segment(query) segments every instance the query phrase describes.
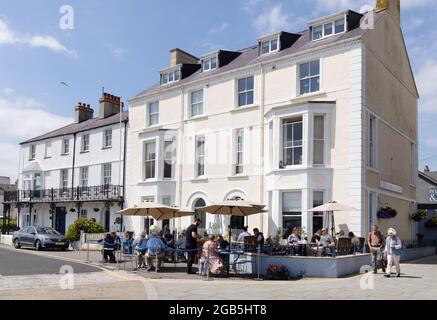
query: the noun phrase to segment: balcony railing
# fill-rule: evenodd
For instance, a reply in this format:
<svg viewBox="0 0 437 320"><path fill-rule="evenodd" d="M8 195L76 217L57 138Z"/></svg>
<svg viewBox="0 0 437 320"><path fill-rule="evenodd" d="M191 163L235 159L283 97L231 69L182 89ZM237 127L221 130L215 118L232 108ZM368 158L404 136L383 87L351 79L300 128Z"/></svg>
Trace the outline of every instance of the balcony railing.
<svg viewBox="0 0 437 320"><path fill-rule="evenodd" d="M21 190L10 192L5 192L4 197L4 202L7 203L23 202L36 203L64 202L71 201L88 201L111 200L121 200L123 196L123 186L115 185L101 185L99 186L93 186L69 188L57 188L38 190Z"/></svg>

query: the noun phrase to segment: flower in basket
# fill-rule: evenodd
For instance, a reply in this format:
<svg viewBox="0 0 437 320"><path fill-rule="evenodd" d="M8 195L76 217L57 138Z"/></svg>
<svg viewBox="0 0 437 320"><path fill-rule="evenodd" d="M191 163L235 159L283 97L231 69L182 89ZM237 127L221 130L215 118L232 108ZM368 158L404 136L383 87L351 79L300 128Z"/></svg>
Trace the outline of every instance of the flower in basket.
<svg viewBox="0 0 437 320"><path fill-rule="evenodd" d="M380 208L380 209L377 214L377 217L380 219L391 219L396 217L397 215L397 211L394 209L390 207L386 207L384 208Z"/></svg>
<svg viewBox="0 0 437 320"><path fill-rule="evenodd" d="M410 217L412 221L418 222L425 221L427 218L427 211L425 210L418 210L414 212L413 212Z"/></svg>
<svg viewBox="0 0 437 320"><path fill-rule="evenodd" d="M425 223L425 226L429 228L436 228L437 226L437 216L435 215Z"/></svg>
<svg viewBox="0 0 437 320"><path fill-rule="evenodd" d="M267 278L270 280L289 280L290 278L290 276L287 268L284 266L276 264L272 264L268 266L267 271Z"/></svg>

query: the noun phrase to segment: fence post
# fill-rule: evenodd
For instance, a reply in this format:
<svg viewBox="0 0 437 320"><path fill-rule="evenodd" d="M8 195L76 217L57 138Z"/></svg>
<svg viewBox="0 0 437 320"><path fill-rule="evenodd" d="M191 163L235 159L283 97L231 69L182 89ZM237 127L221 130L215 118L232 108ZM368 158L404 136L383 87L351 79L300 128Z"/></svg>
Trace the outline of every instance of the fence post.
<svg viewBox="0 0 437 320"><path fill-rule="evenodd" d="M256 280L258 281L263 280L260 277L260 262L259 264L260 254L261 247L262 246L258 245L257 250L257 267L256 265L257 271L257 276Z"/></svg>
<svg viewBox="0 0 437 320"><path fill-rule="evenodd" d="M89 255L90 251L88 238L87 233L84 233L84 239L87 246L87 264L89 264Z"/></svg>

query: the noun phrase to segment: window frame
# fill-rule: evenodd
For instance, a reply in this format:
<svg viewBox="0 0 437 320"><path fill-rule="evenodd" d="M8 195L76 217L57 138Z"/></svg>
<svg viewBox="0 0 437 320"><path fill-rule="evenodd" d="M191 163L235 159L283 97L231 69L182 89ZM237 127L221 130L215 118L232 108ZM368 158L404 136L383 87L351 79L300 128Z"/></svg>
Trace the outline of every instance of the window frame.
<svg viewBox="0 0 437 320"><path fill-rule="evenodd" d="M52 141L47 141L45 144L45 158L47 159L52 158L53 154L53 145Z"/></svg>
<svg viewBox="0 0 437 320"><path fill-rule="evenodd" d="M152 180L157 178L157 171L156 173L157 165L156 163L157 159L157 148L158 144L156 140L150 140L148 141L144 141L144 150L143 161L144 171L143 180L145 181ZM153 152L149 154L154 156L153 158L149 158L148 155L148 150L149 152L148 146L151 146L149 145L154 145L154 152ZM153 170L153 175L148 176L148 164L152 165L150 166L151 174Z"/></svg>
<svg viewBox="0 0 437 320"><path fill-rule="evenodd" d="M35 160L36 158L36 144L31 144L29 147L29 161Z"/></svg>
<svg viewBox="0 0 437 320"><path fill-rule="evenodd" d="M304 190L285 190L281 191L281 224L284 229L283 231L285 232L285 223L284 218L288 217L293 218L300 218L300 227L302 227L303 223L303 216L304 208L303 204ZM288 214L285 212L284 199L285 199L284 195L287 194L291 194L293 193L299 193L300 195L300 211L289 211Z"/></svg>
<svg viewBox="0 0 437 320"><path fill-rule="evenodd" d="M177 82L181 80L181 70L180 68L169 71L165 71L161 73L160 80L160 85L167 85L172 83ZM170 82L170 75L172 75L172 79Z"/></svg>
<svg viewBox="0 0 437 320"><path fill-rule="evenodd" d="M86 153L90 151L90 134L82 134L81 139L81 153Z"/></svg>
<svg viewBox="0 0 437 320"><path fill-rule="evenodd" d="M108 128L103 131L103 148L106 149L112 148L113 140L113 130L112 128ZM107 133L109 132L110 134Z"/></svg>
<svg viewBox="0 0 437 320"><path fill-rule="evenodd" d="M67 190L69 187L69 169L61 169L60 172L60 186L63 191Z"/></svg>
<svg viewBox="0 0 437 320"><path fill-rule="evenodd" d="M147 126L149 127L156 126L160 124L160 103L159 101L155 101L147 104ZM152 114L151 110L152 106L157 106L157 112L153 112ZM151 119L155 116L157 117L156 123L152 123Z"/></svg>
<svg viewBox="0 0 437 320"><path fill-rule="evenodd" d="M194 90L190 92L190 113L189 117L192 118L199 117L203 115L204 115L205 97L205 91L203 87L202 89ZM193 99L193 95L199 92L202 92L202 99L203 100L194 102ZM200 104L201 113L197 114L194 114L193 111L193 107L195 106L199 106Z"/></svg>
<svg viewBox="0 0 437 320"><path fill-rule="evenodd" d="M281 148L281 154L283 166L285 168L289 168L301 166L304 164L304 156L305 148L304 139L305 141L304 132L305 134L304 125L304 120L303 116L298 116L291 118L286 118L282 119L281 128L282 135ZM292 125L292 145L296 141L301 141L300 145L295 145L289 146L291 147L286 146L285 140L286 132L285 127L291 125ZM294 126L300 124L302 129L301 130L302 140L294 140ZM301 159L300 163L295 164L294 158L295 154L294 154L293 150L301 148ZM287 153L288 149L292 149L292 164L287 164Z"/></svg>
<svg viewBox="0 0 437 320"><path fill-rule="evenodd" d="M239 128L235 130L234 147L234 155L235 157L233 174L235 175L239 175L244 174L244 134L245 132L244 128Z"/></svg>
<svg viewBox="0 0 437 320"><path fill-rule="evenodd" d="M213 70L218 69L219 65L219 60L218 55L213 56L207 57L201 60L202 70L204 72L208 72ZM213 67L213 62L215 59L215 67ZM209 68L205 68L206 65Z"/></svg>
<svg viewBox="0 0 437 320"><path fill-rule="evenodd" d="M274 36L276 37L267 38L259 41L259 52L261 56L270 54L275 53L280 51L280 36L278 35ZM264 45L267 44L268 44L268 51L266 52L264 52ZM276 42L276 49L272 49L273 45L271 44L274 42Z"/></svg>
<svg viewBox="0 0 437 320"><path fill-rule="evenodd" d="M298 66L297 74L298 78L297 84L298 82L298 96L304 96L314 94L316 94L322 91L322 61L319 57L319 59L315 59L310 61L300 63L296 66ZM315 62L318 62L318 74L314 75L311 75L311 64ZM316 79L314 78L318 78L318 90L311 91L311 87L312 79ZM303 89L302 82L306 80L310 81L309 82L309 91L307 92L302 92L302 87ZM308 65L308 75L303 77L302 78L301 71L301 67L305 65Z"/></svg>
<svg viewBox="0 0 437 320"><path fill-rule="evenodd" d="M112 163L105 163L103 164L102 165L102 185L104 186L108 186L112 185ZM109 179L109 183L107 183L107 179ZM106 174L109 172L109 175ZM109 166L109 171L108 169Z"/></svg>
<svg viewBox="0 0 437 320"><path fill-rule="evenodd" d="M379 165L378 160L378 121L376 117L370 113L367 126L369 131L368 134L368 147L367 166L372 169L377 170Z"/></svg>
<svg viewBox="0 0 437 320"><path fill-rule="evenodd" d="M205 168L206 152L206 139L205 135L196 135L195 140L195 177L197 178L204 177L206 172ZM202 148L201 149L198 143L203 142ZM202 151L201 153L199 152Z"/></svg>
<svg viewBox="0 0 437 320"><path fill-rule="evenodd" d="M89 167L87 166L85 166L80 168L80 186L81 188L85 188L89 186ZM86 183L83 182L86 181Z"/></svg>
<svg viewBox="0 0 437 320"><path fill-rule="evenodd" d="M312 153L313 166L317 167L321 167L326 166L327 161L326 156L327 156L326 151L327 138L326 129L326 114L314 114L313 119L313 142L312 140L313 148ZM316 129L316 118L321 118L322 120L323 126L322 135L323 133L323 138L317 138L315 137ZM317 142L321 142L322 144L322 163L316 163L315 159L316 147L315 149L316 143Z"/></svg>
<svg viewBox="0 0 437 320"><path fill-rule="evenodd" d="M342 34L347 32L347 18L344 14L341 18L339 17L336 18L328 21L319 23L312 26L311 35L311 40L314 41L319 41L333 36ZM336 23L342 20L343 22L343 27L342 31L337 32L336 29ZM316 38L314 37L316 28L321 28L321 34L320 38ZM327 26L330 25L331 27L331 32L332 33L328 34L325 33L326 29L325 27Z"/></svg>
<svg viewBox="0 0 437 320"><path fill-rule="evenodd" d="M172 141L168 140L164 142L163 163L163 179L173 180L174 176L174 157L175 159L174 152L174 145L175 141L171 140ZM169 165L170 167L170 177L166 176L166 167L167 169ZM169 153L167 150L168 144L171 149ZM170 158L168 158L168 155L170 155Z"/></svg>
<svg viewBox="0 0 437 320"><path fill-rule="evenodd" d="M255 103L255 75L239 78L236 81L236 109L241 108L253 106ZM247 81L249 79L252 78L253 88L248 90ZM243 93L246 97L245 100L245 104L240 104L240 95L242 95ZM240 90L240 81L245 81L245 89L241 91ZM248 103L248 95L251 91L252 93L252 103Z"/></svg>
<svg viewBox="0 0 437 320"><path fill-rule="evenodd" d="M70 149L70 139L68 138L63 138L62 140L62 144L61 155L69 155Z"/></svg>

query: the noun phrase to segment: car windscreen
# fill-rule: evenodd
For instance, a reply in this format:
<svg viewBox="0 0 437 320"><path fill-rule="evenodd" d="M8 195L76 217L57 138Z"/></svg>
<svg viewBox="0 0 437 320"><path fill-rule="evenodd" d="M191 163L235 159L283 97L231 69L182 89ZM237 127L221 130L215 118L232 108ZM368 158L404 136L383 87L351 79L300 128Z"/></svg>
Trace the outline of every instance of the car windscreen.
<svg viewBox="0 0 437 320"><path fill-rule="evenodd" d="M60 233L55 230L51 228L39 227L36 228L38 234L53 235L61 235Z"/></svg>

